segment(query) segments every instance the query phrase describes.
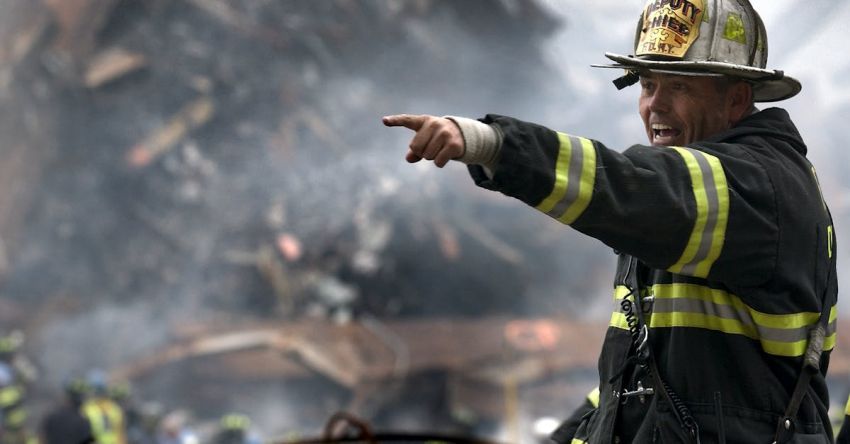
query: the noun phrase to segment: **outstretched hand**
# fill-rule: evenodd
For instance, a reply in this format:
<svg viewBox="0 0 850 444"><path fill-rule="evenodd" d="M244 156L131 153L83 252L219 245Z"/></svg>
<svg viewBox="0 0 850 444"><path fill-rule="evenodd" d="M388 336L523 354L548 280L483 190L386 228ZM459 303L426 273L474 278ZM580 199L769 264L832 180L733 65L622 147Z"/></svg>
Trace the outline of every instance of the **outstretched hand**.
<svg viewBox="0 0 850 444"><path fill-rule="evenodd" d="M461 157L465 152L465 144L462 133L456 124L451 119L427 115L416 115L402 114L383 117L382 122L389 127L404 127L416 132L409 145L409 149L405 159L412 164L423 159L432 160L436 166L442 168L451 160Z"/></svg>

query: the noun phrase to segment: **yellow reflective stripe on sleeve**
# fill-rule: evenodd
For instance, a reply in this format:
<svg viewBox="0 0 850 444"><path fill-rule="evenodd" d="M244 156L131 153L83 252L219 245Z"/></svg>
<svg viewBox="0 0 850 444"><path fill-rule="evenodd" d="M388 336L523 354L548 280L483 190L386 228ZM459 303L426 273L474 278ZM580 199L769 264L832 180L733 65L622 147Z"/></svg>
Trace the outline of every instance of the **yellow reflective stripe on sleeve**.
<svg viewBox="0 0 850 444"><path fill-rule="evenodd" d="M846 416L850 416L850 398L849 396L846 404L845 407L845 414Z"/></svg>
<svg viewBox="0 0 850 444"><path fill-rule="evenodd" d="M586 441L575 438L574 437L571 441L571 444L587 444L587 442Z"/></svg>
<svg viewBox="0 0 850 444"><path fill-rule="evenodd" d="M786 314L769 314L760 312L747 305L738 297L725 291L693 284L656 284L649 289L654 298L651 313L648 317L651 328L691 327L744 336L759 342L764 351L773 355L792 357L801 356L805 351L809 329L818 322L819 313L809 312ZM833 306L830 310L824 345L824 350L831 350L835 346L836 332L837 306ZM628 330L628 325L619 303L612 316L610 327ZM629 291L623 287L618 287L615 293L620 294L620 298Z"/></svg>
<svg viewBox="0 0 850 444"><path fill-rule="evenodd" d="M600 390L598 386L597 386L587 395L587 399L595 409L599 406L600 393Z"/></svg>
<svg viewBox="0 0 850 444"><path fill-rule="evenodd" d="M673 147L682 157L687 167L691 179L697 212L694 226L684 251L678 261L667 270L671 272L704 278L708 276L712 266L719 256L723 246L728 219L729 203L728 187L724 170L719 160L714 156L689 148Z"/></svg>
<svg viewBox="0 0 850 444"><path fill-rule="evenodd" d="M595 181L596 169L596 153L591 140L561 133L557 133L559 141L559 150L555 168L555 182L551 193L535 208L540 211L566 224L570 224L580 217L591 201Z"/></svg>
<svg viewBox="0 0 850 444"><path fill-rule="evenodd" d="M568 176L568 168L570 164L572 151L569 136L562 133L557 133L559 141L559 151L556 163L555 177L555 181L552 192L535 208L543 213L547 213L552 210L556 203L562 199L566 192Z"/></svg>
<svg viewBox="0 0 850 444"><path fill-rule="evenodd" d="M577 195L569 206L565 213L558 220L565 224L571 224L582 214L589 204L591 199L595 183L596 167L596 153L592 143L589 139L579 138L581 145L581 149L583 153L582 159L580 180L574 185L577 185Z"/></svg>

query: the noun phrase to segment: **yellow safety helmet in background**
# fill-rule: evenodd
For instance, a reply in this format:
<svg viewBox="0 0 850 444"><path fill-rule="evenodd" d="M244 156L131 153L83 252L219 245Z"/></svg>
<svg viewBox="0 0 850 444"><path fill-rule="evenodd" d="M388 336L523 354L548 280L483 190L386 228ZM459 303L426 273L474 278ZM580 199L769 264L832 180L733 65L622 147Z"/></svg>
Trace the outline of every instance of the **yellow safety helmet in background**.
<svg viewBox="0 0 850 444"><path fill-rule="evenodd" d="M130 398L132 394L132 388L129 382L121 380L108 385L107 390L109 397L116 401L124 401Z"/></svg>
<svg viewBox="0 0 850 444"><path fill-rule="evenodd" d="M63 387L68 397L76 404L82 404L83 402L90 392L90 387L85 378L77 376L73 376L66 379L63 383Z"/></svg>
<svg viewBox="0 0 850 444"><path fill-rule="evenodd" d="M648 0L638 22L635 38L633 55L604 54L616 64L592 66L606 68L621 68L627 70L627 74L614 82L620 90L637 82L641 70L682 75L709 76L728 76L745 80L752 84L755 102L769 102L782 100L792 97L801 91L800 81L786 75L783 71L766 69L768 50L767 35L763 22L748 0Z"/></svg>
<svg viewBox="0 0 850 444"><path fill-rule="evenodd" d="M223 416L220 420L220 424L221 428L225 430L238 431L244 431L248 429L250 425L250 419L246 415L237 413L228 413Z"/></svg>

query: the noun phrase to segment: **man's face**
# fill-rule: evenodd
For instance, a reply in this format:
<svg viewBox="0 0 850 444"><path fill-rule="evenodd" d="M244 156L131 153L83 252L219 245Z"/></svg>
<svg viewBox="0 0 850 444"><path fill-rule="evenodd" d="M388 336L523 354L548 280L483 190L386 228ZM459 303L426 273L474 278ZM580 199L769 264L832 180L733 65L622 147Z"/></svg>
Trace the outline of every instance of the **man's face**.
<svg viewBox="0 0 850 444"><path fill-rule="evenodd" d="M728 89L717 85L722 81L715 77L671 75L647 72L640 75L641 93L639 103L639 110L650 144L666 146L679 146L702 140L732 126L730 116L732 112Z"/></svg>

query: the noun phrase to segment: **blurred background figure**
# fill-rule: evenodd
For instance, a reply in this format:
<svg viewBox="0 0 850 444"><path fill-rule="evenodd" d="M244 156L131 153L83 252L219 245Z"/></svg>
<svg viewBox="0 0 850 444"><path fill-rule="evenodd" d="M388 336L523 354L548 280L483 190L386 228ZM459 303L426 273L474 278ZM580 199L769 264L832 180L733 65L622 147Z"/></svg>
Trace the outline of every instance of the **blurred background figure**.
<svg viewBox="0 0 850 444"><path fill-rule="evenodd" d="M156 444L198 444L199 440L197 435L189 424L189 415L187 411L180 409L169 413L164 417L160 423Z"/></svg>
<svg viewBox="0 0 850 444"><path fill-rule="evenodd" d="M137 403L137 410L139 418L138 426L135 430L139 433L130 436L128 431L128 440L129 444L157 444L157 432L164 414L162 405L158 402L145 400L147 401Z"/></svg>
<svg viewBox="0 0 850 444"><path fill-rule="evenodd" d="M106 374L101 370L97 369L89 372L87 376L87 382L90 388L90 397L83 403L82 412L90 422L94 440L98 444L127 444L124 414L120 406L109 397L109 388Z"/></svg>
<svg viewBox="0 0 850 444"><path fill-rule="evenodd" d="M0 337L0 362L11 367L21 381L25 384L32 384L38 377L38 371L34 365L24 354L20 352L24 344L25 336L20 330L14 330Z"/></svg>
<svg viewBox="0 0 850 444"><path fill-rule="evenodd" d="M64 396L59 403L44 419L41 425L42 444L73 444L94 443L91 426L88 420L82 413L82 406L86 399L89 389L86 379L79 377L71 377L63 384Z"/></svg>
<svg viewBox="0 0 850 444"><path fill-rule="evenodd" d="M122 380L114 382L108 386L109 397L119 406L123 414L126 437L128 444L145 444L154 442L154 434L151 428L147 427L144 412L134 396L133 389L130 383Z"/></svg>
<svg viewBox="0 0 850 444"><path fill-rule="evenodd" d="M259 438L250 432L250 427L251 423L249 418L245 415L237 413L228 413L220 419L218 431L212 440L212 444L261 444Z"/></svg>
<svg viewBox="0 0 850 444"><path fill-rule="evenodd" d="M22 356L18 352L23 343L24 337L22 332L16 330L0 337L0 444L27 444L35 442L33 435L26 429L27 413L25 404L26 398L26 386L35 379L34 367Z"/></svg>

